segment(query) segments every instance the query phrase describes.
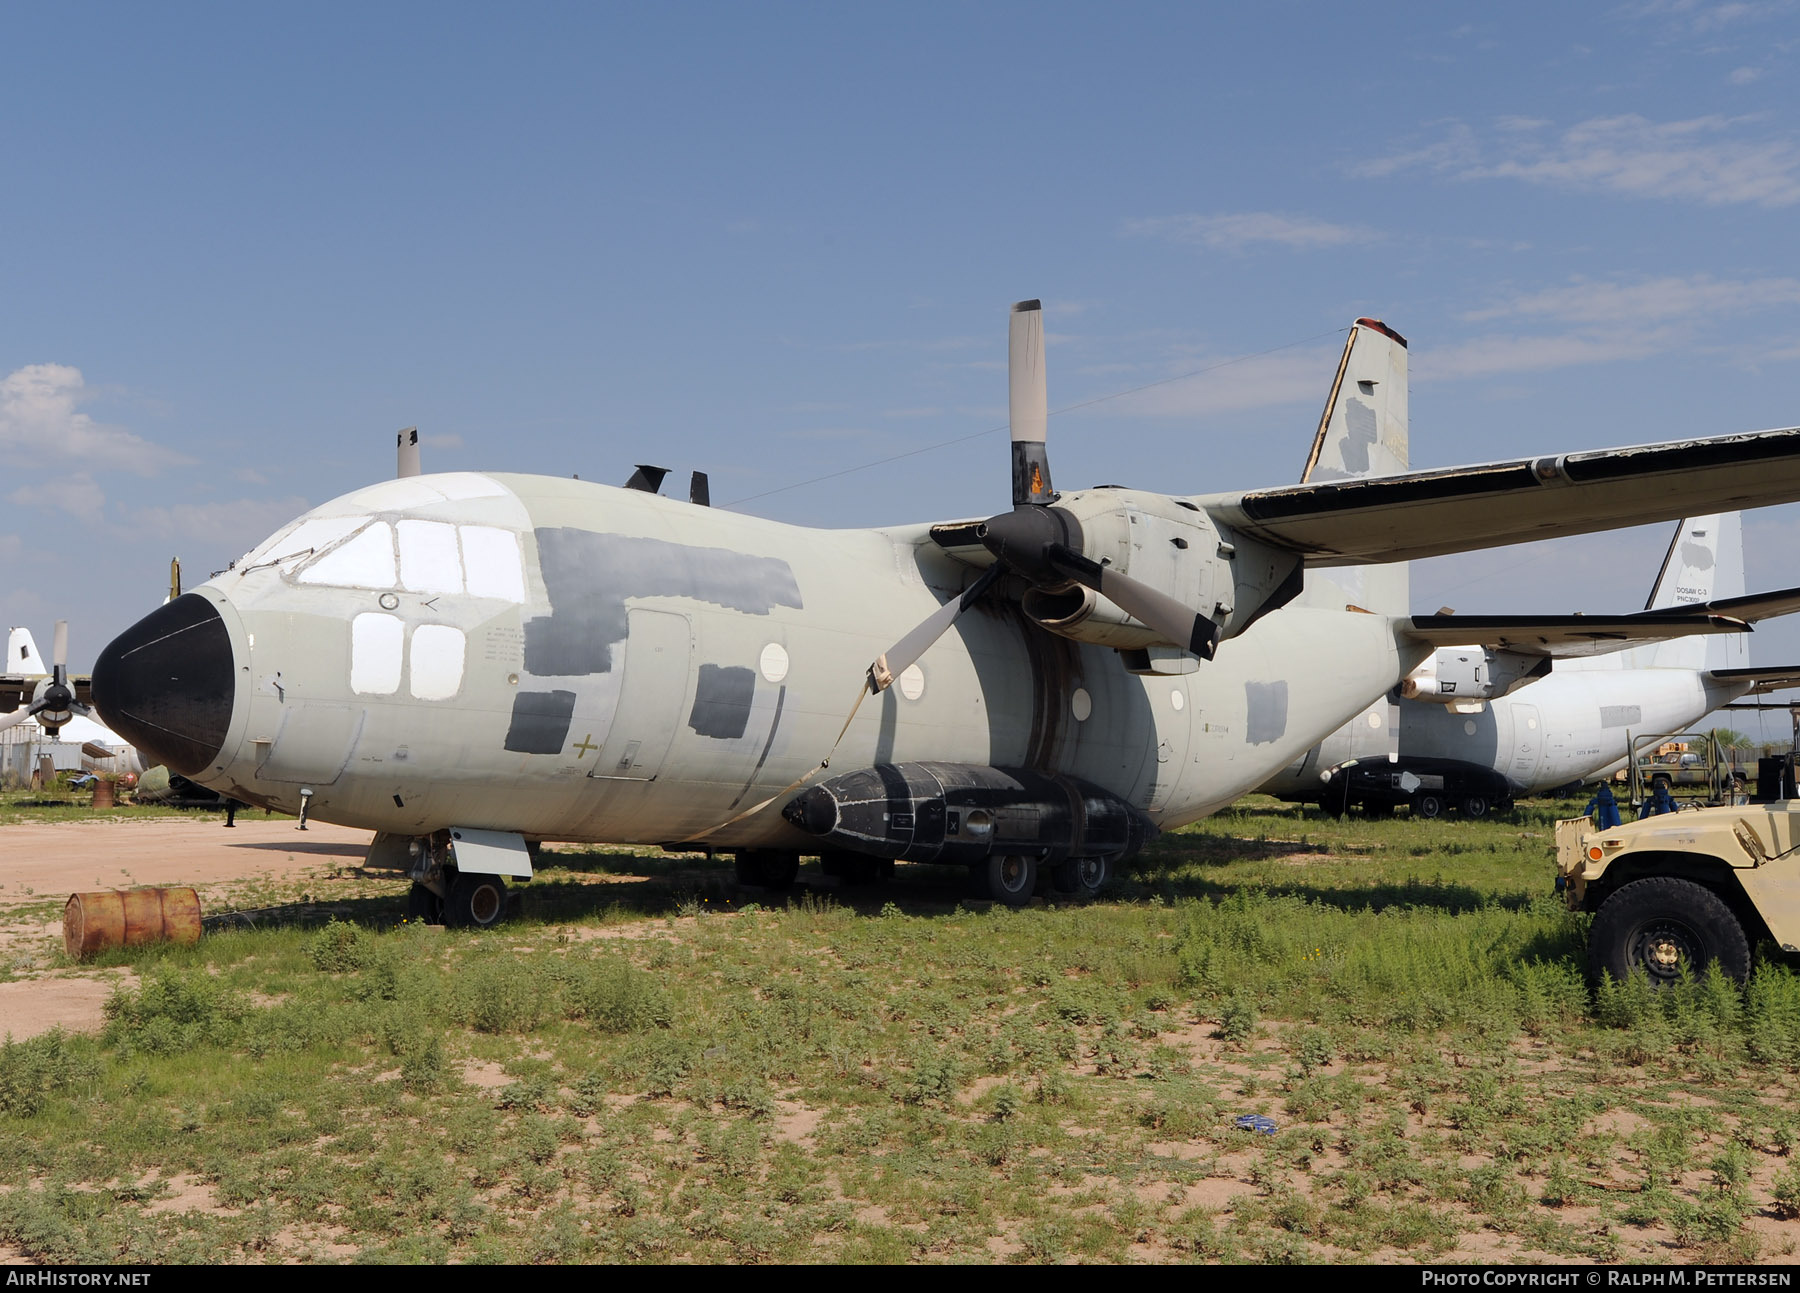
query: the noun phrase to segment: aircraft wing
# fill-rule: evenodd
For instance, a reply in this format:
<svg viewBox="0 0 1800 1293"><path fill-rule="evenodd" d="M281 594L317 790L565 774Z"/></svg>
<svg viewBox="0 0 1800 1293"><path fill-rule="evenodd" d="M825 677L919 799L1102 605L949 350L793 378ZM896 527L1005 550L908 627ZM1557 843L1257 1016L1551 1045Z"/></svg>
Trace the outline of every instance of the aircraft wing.
<svg viewBox="0 0 1800 1293"><path fill-rule="evenodd" d="M1309 566L1332 566L1391 562L1650 523L1680 517L1800 500L1800 427L1753 433L1533 458L1364 479L1336 481L1195 498L1216 521L1274 545L1303 553Z"/></svg>
<svg viewBox="0 0 1800 1293"><path fill-rule="evenodd" d="M1752 683L1745 695L1759 695L1774 691L1800 686L1800 664L1791 666L1711 670L1708 676L1720 682L1730 683L1747 682Z"/></svg>
<svg viewBox="0 0 1800 1293"><path fill-rule="evenodd" d="M1632 646L1643 645L1699 634L1742 633L1751 631L1751 625L1744 619L1683 609L1678 611L1659 611L1620 616L1573 615L1547 617L1520 615L1416 615L1399 631L1405 637L1439 647L1480 645L1522 654L1560 658L1606 654Z"/></svg>

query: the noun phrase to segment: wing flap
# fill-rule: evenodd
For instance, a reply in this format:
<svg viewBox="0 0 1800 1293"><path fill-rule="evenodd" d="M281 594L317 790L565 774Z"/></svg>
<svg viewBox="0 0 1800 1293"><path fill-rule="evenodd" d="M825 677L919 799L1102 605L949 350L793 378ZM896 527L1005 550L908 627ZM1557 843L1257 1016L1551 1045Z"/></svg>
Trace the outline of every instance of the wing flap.
<svg viewBox="0 0 1800 1293"><path fill-rule="evenodd" d="M1800 427L1745 434L1535 458L1366 479L1329 482L1196 498L1219 523L1306 556L1309 565L1328 566L1390 562L1656 522L1679 517L1800 500Z"/></svg>
<svg viewBox="0 0 1800 1293"><path fill-rule="evenodd" d="M1761 695L1770 692L1800 686L1800 665L1714 670L1709 673L1709 677L1722 683L1751 683L1746 695Z"/></svg>

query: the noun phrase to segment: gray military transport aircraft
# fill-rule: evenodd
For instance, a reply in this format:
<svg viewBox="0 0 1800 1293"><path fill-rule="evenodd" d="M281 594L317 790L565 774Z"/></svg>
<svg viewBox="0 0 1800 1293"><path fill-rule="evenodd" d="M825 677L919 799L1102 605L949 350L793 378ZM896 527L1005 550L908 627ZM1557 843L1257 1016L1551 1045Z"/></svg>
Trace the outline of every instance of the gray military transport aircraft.
<svg viewBox="0 0 1800 1293"><path fill-rule="evenodd" d="M1618 617L1454 617L1454 627L1416 619L1382 563L1800 499L1800 428L1357 479L1313 478L1300 486L1179 497L1106 485L1059 495L1050 481L1041 309L1031 300L1013 307L1010 343L1013 508L983 520L824 532L575 479L465 472L400 476L315 507L206 583L153 612L110 644L93 667L92 700L109 725L178 773L249 803L376 831L368 863L411 871L416 914L482 926L501 918L509 878L530 878L530 847L542 840L661 844L733 854L747 882L785 885L805 852L846 878L869 877L898 860L963 864L995 900L1022 905L1043 878L1063 892L1093 892L1156 832L1203 817L1265 781L1415 670L1439 646L1530 636L1549 651L1746 628L1701 606ZM1406 341L1378 321L1352 326L1311 452L1344 477L1378 447L1406 462Z"/></svg>

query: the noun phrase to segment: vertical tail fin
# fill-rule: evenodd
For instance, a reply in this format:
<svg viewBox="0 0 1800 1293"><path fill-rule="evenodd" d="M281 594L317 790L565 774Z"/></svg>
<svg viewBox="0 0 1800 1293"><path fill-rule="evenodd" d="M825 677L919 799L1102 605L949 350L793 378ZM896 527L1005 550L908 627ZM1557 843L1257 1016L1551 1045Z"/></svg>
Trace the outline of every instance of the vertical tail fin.
<svg viewBox="0 0 1800 1293"><path fill-rule="evenodd" d="M1300 482L1388 476L1409 470L1407 341L1378 320L1362 318L1351 329ZM1343 568L1331 572L1330 579L1342 586L1359 607L1382 614L1402 616L1410 612L1409 563L1398 562L1385 565Z"/></svg>
<svg viewBox="0 0 1800 1293"><path fill-rule="evenodd" d="M1740 513L1733 512L1684 519L1677 525L1645 609L1664 609L1743 595L1745 584ZM1625 654L1638 657L1628 663L1639 666L1705 669L1740 667L1747 665L1747 636L1738 633L1681 639Z"/></svg>
<svg viewBox="0 0 1800 1293"><path fill-rule="evenodd" d="M46 675L50 672L39 653L30 631L23 627L13 627L9 633L5 671L29 676Z"/></svg>

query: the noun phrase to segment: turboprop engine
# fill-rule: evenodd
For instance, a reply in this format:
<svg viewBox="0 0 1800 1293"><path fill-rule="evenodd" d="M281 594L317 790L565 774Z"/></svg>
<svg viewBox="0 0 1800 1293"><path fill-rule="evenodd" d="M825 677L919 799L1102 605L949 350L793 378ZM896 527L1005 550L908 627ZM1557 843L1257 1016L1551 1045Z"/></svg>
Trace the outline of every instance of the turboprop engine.
<svg viewBox="0 0 1800 1293"><path fill-rule="evenodd" d="M1402 681L1398 690L1403 698L1448 705L1490 700L1501 697L1530 681L1549 674L1552 663L1550 657L1472 647L1440 648Z"/></svg>

